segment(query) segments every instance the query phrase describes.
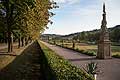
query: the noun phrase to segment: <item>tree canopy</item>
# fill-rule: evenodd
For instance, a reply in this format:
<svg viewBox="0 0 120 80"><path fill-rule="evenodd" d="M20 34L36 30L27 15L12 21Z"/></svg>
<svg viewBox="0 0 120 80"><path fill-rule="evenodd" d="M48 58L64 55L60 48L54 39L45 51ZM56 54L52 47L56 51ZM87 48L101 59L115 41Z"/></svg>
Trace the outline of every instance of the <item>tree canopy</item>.
<svg viewBox="0 0 120 80"><path fill-rule="evenodd" d="M54 15L51 11L50 13L50 9L57 8L56 3L50 0L0 0L0 30L1 28L0 35L1 33L5 36L8 37L8 44L10 48L10 44L12 40L11 39L12 33L15 36L20 37L18 36L25 37L30 37L32 39L37 39L42 32L47 28L47 24L50 23L52 23L52 21L48 19ZM0 36L2 36L1 34Z"/></svg>

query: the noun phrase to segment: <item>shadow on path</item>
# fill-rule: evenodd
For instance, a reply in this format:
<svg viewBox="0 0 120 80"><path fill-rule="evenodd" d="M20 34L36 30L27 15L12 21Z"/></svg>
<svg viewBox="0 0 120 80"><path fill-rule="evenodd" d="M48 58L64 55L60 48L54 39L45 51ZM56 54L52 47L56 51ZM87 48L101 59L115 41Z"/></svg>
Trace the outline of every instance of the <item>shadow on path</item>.
<svg viewBox="0 0 120 80"><path fill-rule="evenodd" d="M2 53L9 53L5 51L0 51L0 55Z"/></svg>
<svg viewBox="0 0 120 80"><path fill-rule="evenodd" d="M16 56L16 57L11 63L7 65L4 69L0 70L0 80L55 80L55 78L53 74L53 72L49 66L47 62L47 60L44 55L38 43L37 42L36 40L34 43L33 43L24 50L21 54L22 55L17 55L19 56L13 55L12 56ZM2 53L4 54L0 54L1 55L10 55L12 54L6 54Z"/></svg>
<svg viewBox="0 0 120 80"><path fill-rule="evenodd" d="M10 56L18 56L15 54L9 54L5 53L7 54L1 54L0 52L0 57L1 55Z"/></svg>
<svg viewBox="0 0 120 80"><path fill-rule="evenodd" d="M0 52L0 56L2 55L5 56L3 55L8 56L18 56L16 54L4 52Z"/></svg>
<svg viewBox="0 0 120 80"><path fill-rule="evenodd" d="M80 58L78 59L67 59L70 61L85 61L92 60L90 61L95 60L99 60L95 58Z"/></svg>

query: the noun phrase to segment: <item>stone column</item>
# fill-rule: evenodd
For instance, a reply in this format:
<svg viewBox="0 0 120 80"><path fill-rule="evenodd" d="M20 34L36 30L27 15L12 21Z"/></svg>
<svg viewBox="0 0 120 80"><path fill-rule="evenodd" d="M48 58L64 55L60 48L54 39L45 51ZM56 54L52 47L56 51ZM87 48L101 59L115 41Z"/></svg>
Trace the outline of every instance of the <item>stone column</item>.
<svg viewBox="0 0 120 80"><path fill-rule="evenodd" d="M106 18L105 5L105 3L103 6L103 18L101 27L100 32L100 37L98 43L98 47L97 58L102 59L106 59L111 58L111 43L109 39L109 33L107 29L107 25L106 27L107 23Z"/></svg>

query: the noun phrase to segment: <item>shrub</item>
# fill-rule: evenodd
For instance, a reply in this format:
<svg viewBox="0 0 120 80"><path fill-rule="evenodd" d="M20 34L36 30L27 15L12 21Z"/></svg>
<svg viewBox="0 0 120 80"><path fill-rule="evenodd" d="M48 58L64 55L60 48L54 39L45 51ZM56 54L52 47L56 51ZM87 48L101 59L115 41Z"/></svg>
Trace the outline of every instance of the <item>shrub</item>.
<svg viewBox="0 0 120 80"><path fill-rule="evenodd" d="M86 51L82 50L79 50L79 52L84 53Z"/></svg>
<svg viewBox="0 0 120 80"><path fill-rule="evenodd" d="M85 54L91 56L95 56L97 54L93 51L89 51L76 49L75 51L79 52L83 54Z"/></svg>
<svg viewBox="0 0 120 80"><path fill-rule="evenodd" d="M62 58L62 57L58 55L53 51L47 47L43 44L40 43L40 44L45 56L46 56L48 63L53 71L55 72L53 73L57 75L56 76L57 80L94 80L91 76L82 70L72 65L66 60Z"/></svg>
<svg viewBox="0 0 120 80"><path fill-rule="evenodd" d="M87 64L86 67L85 71L89 74L93 75L96 74L97 74L98 70L97 72L98 64L94 62L91 62Z"/></svg>
<svg viewBox="0 0 120 80"><path fill-rule="evenodd" d="M120 58L120 55L118 54L114 55L113 56L113 57L118 58Z"/></svg>
<svg viewBox="0 0 120 80"><path fill-rule="evenodd" d="M86 54L90 56L95 56L97 54L93 51L87 51L87 53Z"/></svg>

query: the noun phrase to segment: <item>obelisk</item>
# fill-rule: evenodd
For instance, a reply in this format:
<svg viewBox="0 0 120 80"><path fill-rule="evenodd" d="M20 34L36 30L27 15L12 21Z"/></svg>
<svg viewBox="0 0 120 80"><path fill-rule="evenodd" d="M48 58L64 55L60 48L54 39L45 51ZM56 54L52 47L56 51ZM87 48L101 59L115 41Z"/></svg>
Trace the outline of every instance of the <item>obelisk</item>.
<svg viewBox="0 0 120 80"><path fill-rule="evenodd" d="M100 31L100 37L98 43L98 47L97 58L102 59L106 59L111 58L111 43L109 39L109 33L106 25L107 25L106 17L105 4L104 2L103 7L103 16L102 14L103 18L102 23Z"/></svg>

